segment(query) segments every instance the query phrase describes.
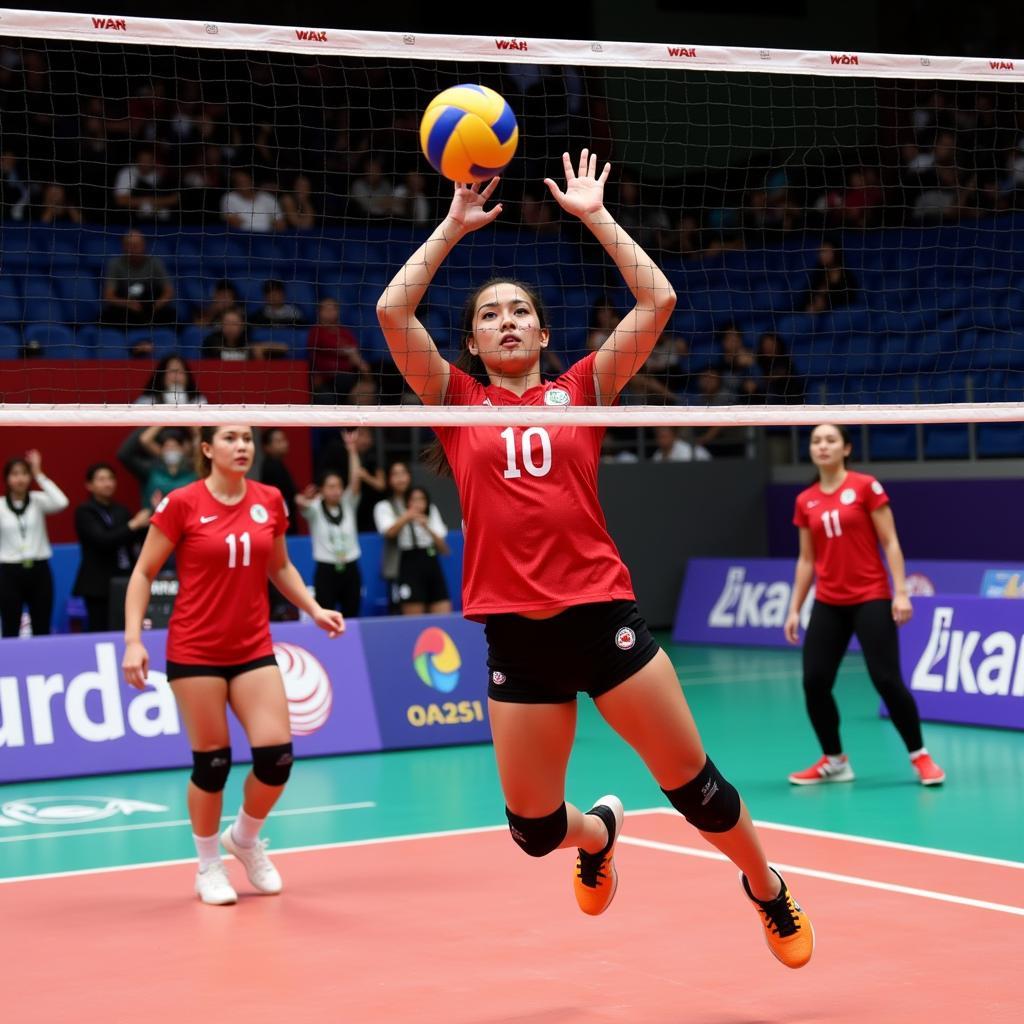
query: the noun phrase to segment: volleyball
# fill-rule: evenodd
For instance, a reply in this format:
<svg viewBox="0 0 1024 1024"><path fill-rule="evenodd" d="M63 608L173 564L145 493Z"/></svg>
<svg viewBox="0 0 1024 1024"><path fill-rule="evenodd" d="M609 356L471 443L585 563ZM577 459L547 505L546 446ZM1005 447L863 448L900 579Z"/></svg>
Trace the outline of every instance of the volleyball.
<svg viewBox="0 0 1024 1024"><path fill-rule="evenodd" d="M456 182L480 182L502 173L514 155L518 140L518 127L512 109L498 93L487 87L471 83L448 88L435 97L426 108L421 122L420 135L422 149L431 166L445 177Z"/></svg>

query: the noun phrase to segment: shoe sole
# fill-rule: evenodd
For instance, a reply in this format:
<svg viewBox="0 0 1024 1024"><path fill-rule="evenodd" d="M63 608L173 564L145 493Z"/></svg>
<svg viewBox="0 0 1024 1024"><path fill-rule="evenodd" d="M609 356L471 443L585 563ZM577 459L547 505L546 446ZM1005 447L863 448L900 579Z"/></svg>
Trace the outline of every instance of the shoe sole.
<svg viewBox="0 0 1024 1024"><path fill-rule="evenodd" d="M229 826L220 836L221 845L233 856L246 871L247 878L250 883L258 894L271 896L280 894L283 888L269 890L261 888L250 876L243 860L238 851L239 849L232 839Z"/></svg>
<svg viewBox="0 0 1024 1024"><path fill-rule="evenodd" d="M787 778L791 784L800 786L841 783L854 781L856 777L853 773L839 778L834 777L832 778L798 779L791 776Z"/></svg>
<svg viewBox="0 0 1024 1024"><path fill-rule="evenodd" d="M805 962L801 964L793 965L786 962L779 954L770 942L767 931L762 927L763 937L770 952L776 960L789 969L799 969L807 965L813 956L814 951L816 947L816 938L812 922L808 918L807 923L811 936L811 954ZM741 870L739 873L741 888L743 888L743 873Z"/></svg>
<svg viewBox="0 0 1024 1024"><path fill-rule="evenodd" d="M923 779L919 780L922 785L927 786L935 786L942 785L946 780L945 776L937 779L933 779L925 780Z"/></svg>
<svg viewBox="0 0 1024 1024"><path fill-rule="evenodd" d="M236 892L232 897L221 900L215 900L203 899L198 887L194 887L194 894L199 901L205 905L212 906L227 906L237 904L238 897Z"/></svg>
<svg viewBox="0 0 1024 1024"><path fill-rule="evenodd" d="M613 795L607 795L594 802L591 808L602 805L606 806L612 811L615 821L615 836L610 853L613 859L615 847L621 835L624 817L624 808L620 799ZM617 869L612 858L611 864L612 874L612 889L607 901L601 909L596 912L592 912L579 908L589 916L598 916L606 912L611 905L617 892L618 884L618 876Z"/></svg>

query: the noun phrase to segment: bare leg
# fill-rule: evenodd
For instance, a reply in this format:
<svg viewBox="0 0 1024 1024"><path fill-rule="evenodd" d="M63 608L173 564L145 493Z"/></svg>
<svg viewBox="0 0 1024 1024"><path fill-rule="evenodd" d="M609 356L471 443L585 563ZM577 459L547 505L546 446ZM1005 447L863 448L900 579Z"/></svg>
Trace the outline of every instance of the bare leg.
<svg viewBox="0 0 1024 1024"><path fill-rule="evenodd" d="M227 682L219 677L191 677L177 680L171 683L192 750L200 753L223 749L230 745L226 714L227 698ZM203 837L216 835L219 831L223 800L221 792L211 793L200 789L190 780L188 784L187 803L193 834Z"/></svg>
<svg viewBox="0 0 1024 1024"><path fill-rule="evenodd" d="M697 728L670 660L663 650L636 674L595 701L599 711L612 728L630 744L643 760L660 786L666 790L676 789L696 777L705 764L706 756ZM755 898L768 901L778 895L780 888L778 879L769 867L746 806L741 802L741 817L732 829L723 833L700 833L705 839L728 857L746 876Z"/></svg>

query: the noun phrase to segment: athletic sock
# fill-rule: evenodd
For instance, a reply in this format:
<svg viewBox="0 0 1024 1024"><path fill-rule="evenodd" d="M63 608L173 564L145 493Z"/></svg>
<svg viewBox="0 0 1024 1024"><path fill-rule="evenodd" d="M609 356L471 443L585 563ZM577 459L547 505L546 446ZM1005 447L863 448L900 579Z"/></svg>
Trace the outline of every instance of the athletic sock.
<svg viewBox="0 0 1024 1024"><path fill-rule="evenodd" d="M921 756L927 754L927 747L923 747L917 750L909 752L909 757L912 762Z"/></svg>
<svg viewBox="0 0 1024 1024"><path fill-rule="evenodd" d="M241 807L232 828L232 837L239 846L245 848L251 847L256 843L260 830L264 823L265 819L259 819L248 815Z"/></svg>
<svg viewBox="0 0 1024 1024"><path fill-rule="evenodd" d="M826 755L829 766L835 768L839 768L846 764L848 759L844 753L839 755Z"/></svg>
<svg viewBox="0 0 1024 1024"><path fill-rule="evenodd" d="M201 872L206 870L208 866L221 860L219 841L219 836L216 834L204 837L193 834L193 838L199 862L199 868Z"/></svg>

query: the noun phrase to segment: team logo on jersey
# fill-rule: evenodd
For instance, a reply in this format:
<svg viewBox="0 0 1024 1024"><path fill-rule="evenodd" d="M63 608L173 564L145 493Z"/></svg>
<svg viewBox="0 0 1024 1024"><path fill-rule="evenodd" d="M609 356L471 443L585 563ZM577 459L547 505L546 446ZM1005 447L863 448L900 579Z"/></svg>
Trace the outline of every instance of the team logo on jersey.
<svg viewBox="0 0 1024 1024"><path fill-rule="evenodd" d="M621 650L628 651L634 647L636 640L636 636L633 630L628 627L623 627L616 632L615 639L616 644Z"/></svg>
<svg viewBox="0 0 1024 1024"><path fill-rule="evenodd" d="M333 705L333 691L329 676L325 668L309 651L295 644L278 642L273 645L273 652L282 676L288 704L291 732L297 736L309 735L322 727L328 720Z"/></svg>
<svg viewBox="0 0 1024 1024"><path fill-rule="evenodd" d="M501 671L496 670L491 673L491 680L494 685L501 685L505 683L507 678Z"/></svg>
<svg viewBox="0 0 1024 1024"><path fill-rule="evenodd" d="M161 513L167 508L169 501L169 495L163 498L158 505L155 510L156 513Z"/></svg>
<svg viewBox="0 0 1024 1024"><path fill-rule="evenodd" d="M871 485L872 491L877 495L881 495L884 493L884 489L880 482L876 480L874 480Z"/></svg>
<svg viewBox="0 0 1024 1024"><path fill-rule="evenodd" d="M550 389L545 392L544 401L546 405L553 406L565 406L569 405L571 400L569 394L565 389L556 387Z"/></svg>
<svg viewBox="0 0 1024 1024"><path fill-rule="evenodd" d="M856 499L856 494L855 490L851 488L847 488L840 494L840 502L844 505L850 505L854 503Z"/></svg>
<svg viewBox="0 0 1024 1024"><path fill-rule="evenodd" d="M253 521L259 524L263 524L267 522L269 518L269 514L266 508L260 504L253 504L250 509L250 515Z"/></svg>

